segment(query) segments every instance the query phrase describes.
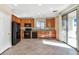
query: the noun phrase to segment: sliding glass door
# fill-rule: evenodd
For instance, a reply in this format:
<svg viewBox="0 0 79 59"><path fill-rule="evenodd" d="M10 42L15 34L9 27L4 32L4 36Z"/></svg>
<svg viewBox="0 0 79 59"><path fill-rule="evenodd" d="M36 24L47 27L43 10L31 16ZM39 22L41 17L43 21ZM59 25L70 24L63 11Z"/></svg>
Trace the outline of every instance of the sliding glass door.
<svg viewBox="0 0 79 59"><path fill-rule="evenodd" d="M77 17L76 12L76 10L74 11L62 16L62 37L63 41L75 48L77 48L77 42L76 38L77 34L76 36L77 26L77 20L76 15Z"/></svg>
<svg viewBox="0 0 79 59"><path fill-rule="evenodd" d="M77 48L77 42L76 37L77 25L77 24L76 11L76 10L68 14L68 44L75 48Z"/></svg>
<svg viewBox="0 0 79 59"><path fill-rule="evenodd" d="M68 24L67 14L66 14L62 16L62 37L63 41L67 43L67 38L68 36L67 37L68 33L67 27L68 28L67 22Z"/></svg>

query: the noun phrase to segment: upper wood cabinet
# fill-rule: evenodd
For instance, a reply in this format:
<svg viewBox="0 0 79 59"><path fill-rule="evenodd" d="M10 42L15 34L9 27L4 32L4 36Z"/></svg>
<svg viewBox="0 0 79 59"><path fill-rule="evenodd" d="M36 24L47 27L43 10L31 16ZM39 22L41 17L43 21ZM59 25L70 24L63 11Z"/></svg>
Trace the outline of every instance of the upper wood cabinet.
<svg viewBox="0 0 79 59"><path fill-rule="evenodd" d="M46 27L51 27L55 28L55 18L46 18Z"/></svg>
<svg viewBox="0 0 79 59"><path fill-rule="evenodd" d="M12 16L12 21L19 23L21 22L21 19L13 15Z"/></svg>
<svg viewBox="0 0 79 59"><path fill-rule="evenodd" d="M31 23L33 28L34 26L34 19L32 18L21 18L21 23L26 24L27 23Z"/></svg>
<svg viewBox="0 0 79 59"><path fill-rule="evenodd" d="M33 28L34 26L34 18L20 18L14 15L12 15L12 21L22 24L29 23L33 24L32 25Z"/></svg>

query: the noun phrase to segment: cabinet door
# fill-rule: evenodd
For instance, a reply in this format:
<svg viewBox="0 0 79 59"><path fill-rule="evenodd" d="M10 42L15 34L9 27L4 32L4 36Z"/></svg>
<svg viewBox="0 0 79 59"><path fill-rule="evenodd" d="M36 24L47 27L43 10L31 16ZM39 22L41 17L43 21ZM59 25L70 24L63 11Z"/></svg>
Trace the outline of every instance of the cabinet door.
<svg viewBox="0 0 79 59"><path fill-rule="evenodd" d="M52 19L51 22L51 27L54 27L55 29L55 19Z"/></svg>
<svg viewBox="0 0 79 59"><path fill-rule="evenodd" d="M46 27L55 27L55 19L46 19Z"/></svg>
<svg viewBox="0 0 79 59"><path fill-rule="evenodd" d="M34 29L34 19L31 20L32 26Z"/></svg>
<svg viewBox="0 0 79 59"><path fill-rule="evenodd" d="M47 22L48 24L48 20L46 18L46 27L48 27Z"/></svg>
<svg viewBox="0 0 79 59"><path fill-rule="evenodd" d="M56 31L54 30L52 31L51 32L51 37L55 39L56 39Z"/></svg>

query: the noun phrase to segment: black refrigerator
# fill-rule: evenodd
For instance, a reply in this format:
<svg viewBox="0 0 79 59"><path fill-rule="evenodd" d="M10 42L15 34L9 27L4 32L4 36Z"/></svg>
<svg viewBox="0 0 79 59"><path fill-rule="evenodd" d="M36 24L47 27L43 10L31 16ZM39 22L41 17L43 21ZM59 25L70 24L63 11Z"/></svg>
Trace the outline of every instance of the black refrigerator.
<svg viewBox="0 0 79 59"><path fill-rule="evenodd" d="M15 22L12 22L12 45L16 45L20 40L20 24Z"/></svg>

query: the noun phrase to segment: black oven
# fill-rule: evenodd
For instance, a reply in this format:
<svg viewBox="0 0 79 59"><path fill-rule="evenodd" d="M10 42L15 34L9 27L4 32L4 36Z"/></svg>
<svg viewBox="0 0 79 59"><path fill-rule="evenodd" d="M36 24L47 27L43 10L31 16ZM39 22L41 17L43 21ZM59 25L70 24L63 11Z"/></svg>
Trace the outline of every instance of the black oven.
<svg viewBox="0 0 79 59"><path fill-rule="evenodd" d="M27 32L24 33L24 38L26 39L30 39L31 37L31 31Z"/></svg>
<svg viewBox="0 0 79 59"><path fill-rule="evenodd" d="M24 34L24 38L26 39L30 39L31 37L31 29L32 31L31 27L31 23L28 23L24 25L25 29Z"/></svg>

